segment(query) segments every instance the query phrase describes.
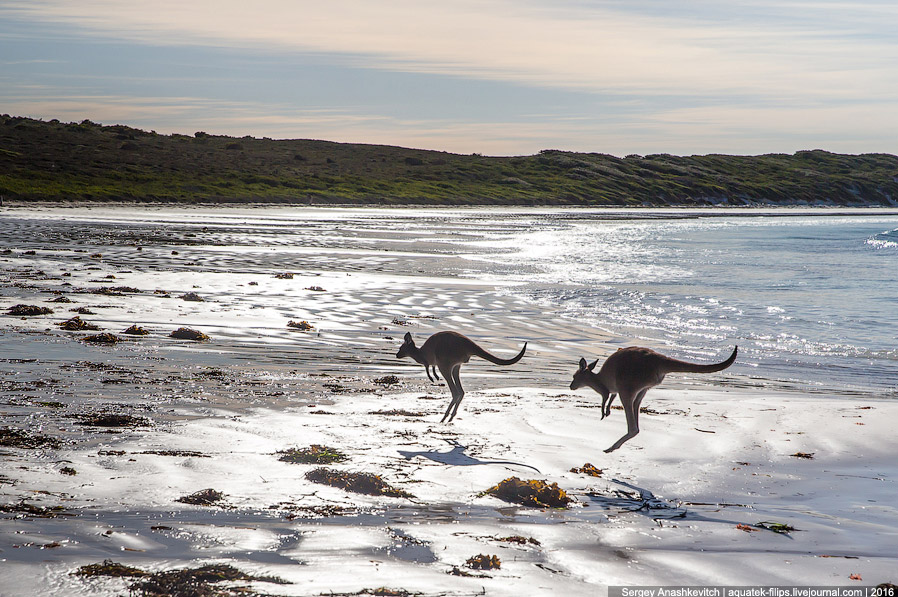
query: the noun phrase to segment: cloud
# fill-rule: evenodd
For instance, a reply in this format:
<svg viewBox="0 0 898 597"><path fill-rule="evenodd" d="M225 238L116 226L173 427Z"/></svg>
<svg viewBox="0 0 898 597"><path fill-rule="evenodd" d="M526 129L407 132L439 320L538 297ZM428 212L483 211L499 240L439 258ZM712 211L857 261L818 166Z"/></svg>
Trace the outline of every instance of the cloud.
<svg viewBox="0 0 898 597"><path fill-rule="evenodd" d="M653 16L658 8L642 6L642 12L624 12L605 3L541 3L523 0L430 0L330 1L260 0L253 3L215 0L165 0L121 2L117 0L33 0L7 4L7 11L33 19L69 23L118 37L156 44L213 44L269 50L323 53L352 64L365 67L510 81L522 84L615 93L673 93L683 95L723 93L760 93L788 97L811 94L829 97L848 97L862 87L876 94L896 94L893 65L898 57L898 44L883 37L859 38L871 24L858 18L822 28L817 24L822 15L799 3L787 19L782 6L776 9L777 22L737 24L738 11L708 19L694 14ZM867 10L894 16L894 9L886 5L867 5ZM806 10L815 27L801 25L800 12ZM840 5L827 3L822 10L841 11Z"/></svg>

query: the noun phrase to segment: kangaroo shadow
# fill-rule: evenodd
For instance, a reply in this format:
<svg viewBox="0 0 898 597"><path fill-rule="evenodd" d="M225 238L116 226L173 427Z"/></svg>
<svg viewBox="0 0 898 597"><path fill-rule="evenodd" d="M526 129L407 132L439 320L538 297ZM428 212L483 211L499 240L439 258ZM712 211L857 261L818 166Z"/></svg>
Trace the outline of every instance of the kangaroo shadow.
<svg viewBox="0 0 898 597"><path fill-rule="evenodd" d="M510 461L488 460L481 460L465 454L467 447L454 440L443 440L453 446L448 452L440 452L435 450L421 451L410 451L400 450L399 454L409 460L415 457L420 456L438 463L454 466L495 465L495 464L528 468L533 470L540 474L542 473L535 467L521 463Z"/></svg>

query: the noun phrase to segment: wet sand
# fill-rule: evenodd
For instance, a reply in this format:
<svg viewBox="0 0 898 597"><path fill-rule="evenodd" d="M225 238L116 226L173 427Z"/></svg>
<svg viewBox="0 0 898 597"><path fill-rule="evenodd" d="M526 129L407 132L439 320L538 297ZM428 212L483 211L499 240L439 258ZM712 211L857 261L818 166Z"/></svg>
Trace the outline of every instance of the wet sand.
<svg viewBox="0 0 898 597"><path fill-rule="evenodd" d="M427 595L592 595L613 584L872 584L895 581L895 469L891 428L898 406L871 396L813 396L775 392L729 376L681 376L648 393L641 434L612 455L601 452L626 430L621 411L600 422L597 393L566 390L580 355L598 357L615 350L606 335L516 298L509 288L466 276L466 263L453 248L469 224L434 220L431 241L406 242L399 231L365 224L363 209L296 219L297 234L258 240L268 228L248 210L224 213L110 210L4 211L0 228L7 239L0 260L0 402L4 428L24 433L36 446L0 446L0 594L117 595L133 580L72 576L77 567L109 559L154 571L225 562L252 574L276 575L292 584L248 583L262 595L352 594L384 587ZM420 341L441 328L459 330L499 356L511 356L528 340L526 358L507 369L475 359L461 370L467 395L453 424L438 423L448 402L446 385L429 383L421 366L394 356L407 331ZM349 458L334 469L377 474L411 498L360 495L307 480L312 465L281 462L277 451L314 445L333 446ZM503 502L482 492L511 475L556 483L576 500L569 509L530 508ZM183 504L178 499L209 487L224 495L213 506ZM99 331L64 331L58 326L82 307L95 313L79 315ZM473 571L464 562L477 554L498 555L499 570ZM18 303L53 308L53 314L21 317L5 314ZM168 334L184 326L210 335L206 342L172 339ZM102 330L123 339L115 345L96 345L83 339ZM599 478L569 471L588 462L604 471ZM759 525L773 520L798 529L783 535ZM150 334L130 337L121 332L136 323ZM308 331L287 327L289 321L310 323Z"/></svg>

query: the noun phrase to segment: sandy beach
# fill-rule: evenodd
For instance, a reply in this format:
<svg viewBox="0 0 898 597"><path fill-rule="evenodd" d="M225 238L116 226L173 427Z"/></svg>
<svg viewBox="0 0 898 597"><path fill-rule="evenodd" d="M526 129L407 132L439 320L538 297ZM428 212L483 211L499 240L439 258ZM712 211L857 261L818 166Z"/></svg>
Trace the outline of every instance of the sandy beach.
<svg viewBox="0 0 898 597"><path fill-rule="evenodd" d="M255 227L251 210L235 211L232 232L216 231L209 215L160 227L134 227L135 215L50 209L38 215L16 207L0 214L0 229L12 239L0 256L0 409L4 434L0 457L0 595L123 595L141 578L78 575L80 567L111 560L151 573L225 563L255 578L214 584L226 596L245 586L260 595L603 595L611 585L872 585L898 581L898 520L894 431L898 402L871 395L786 392L738 374L674 375L646 396L640 434L611 455L603 453L627 428L620 409L601 421L599 394L567 389L580 357L604 359L622 344L605 333L518 297L503 283L466 277L466 263L445 244L467 234L464 226L435 228L430 243L404 243L399 229L361 235L339 210L310 210L307 243L231 247L240 227ZM460 372L467 394L453 423L440 424L450 394L445 384L431 384L420 365L394 356L406 331L420 341L445 328L461 332L506 359L528 341L527 355L511 368L473 359ZM375 474L406 496L366 495L314 482L305 476L321 465L282 461L285 451L315 445L330 447L346 457L329 470ZM532 507L505 501L484 492L509 477L555 483L573 499L567 508ZM100 329L68 332L58 325L76 315ZM30 317L10 314L15 305L45 306L54 312ZM466 564L478 555L497 556L500 567L481 570ZM178 501L209 488L219 497L206 505ZM200 342L169 337L184 326L210 337ZM103 331L120 338L114 345L84 341ZM77 242L64 221L81 218ZM163 210L141 215L147 223L168 217ZM131 324L146 328L146 336L122 334ZM600 473L573 472L590 462ZM729 354L724 345L707 362Z"/></svg>

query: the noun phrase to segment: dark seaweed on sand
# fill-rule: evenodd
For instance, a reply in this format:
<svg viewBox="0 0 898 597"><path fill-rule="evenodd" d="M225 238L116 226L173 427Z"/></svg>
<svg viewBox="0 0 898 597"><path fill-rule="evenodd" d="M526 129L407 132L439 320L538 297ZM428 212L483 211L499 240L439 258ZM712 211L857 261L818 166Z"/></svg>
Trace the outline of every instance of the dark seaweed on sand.
<svg viewBox="0 0 898 597"><path fill-rule="evenodd" d="M62 443L57 439L52 437L32 434L20 429L5 427L0 429L0 446L9 447L27 448L31 449L42 448L58 449Z"/></svg>
<svg viewBox="0 0 898 597"><path fill-rule="evenodd" d="M150 574L137 568L118 563L111 560L105 560L101 563L82 566L72 574L77 576L90 577L104 576L115 577L146 577Z"/></svg>
<svg viewBox="0 0 898 597"><path fill-rule="evenodd" d="M512 477L502 481L497 485L483 492L508 502L537 507L566 508L572 500L556 483L549 484L541 480L534 480L524 481L517 477Z"/></svg>
<svg viewBox="0 0 898 597"><path fill-rule="evenodd" d="M415 497L407 492L394 488L387 483L378 475L367 473L361 473L341 471L320 467L306 473L305 477L310 481L335 487L351 492L369 495L410 498Z"/></svg>
<svg viewBox="0 0 898 597"><path fill-rule="evenodd" d="M134 324L129 327L120 333L131 335L148 335L150 332L146 330L146 329L135 324Z"/></svg>
<svg viewBox="0 0 898 597"><path fill-rule="evenodd" d="M7 310L7 314L13 316L34 316L50 314L54 313L53 309L46 307L31 305L17 304Z"/></svg>
<svg viewBox="0 0 898 597"><path fill-rule="evenodd" d="M57 325L64 330L73 331L96 331L100 329L100 327L94 324L89 323L81 319L80 316L77 315Z"/></svg>
<svg viewBox="0 0 898 597"><path fill-rule="evenodd" d="M211 488L208 488L179 498L175 501L193 505L212 505L223 500L224 498L224 494Z"/></svg>
<svg viewBox="0 0 898 597"><path fill-rule="evenodd" d="M150 426L151 424L148 420L142 417L118 413L98 413L80 416L80 421L76 424L81 425L103 427L113 427L118 428L127 427L131 428L145 426Z"/></svg>
<svg viewBox="0 0 898 597"><path fill-rule="evenodd" d="M301 464L331 464L347 461L348 457L335 448L315 444L305 448L292 448L285 450L276 452L279 456L279 461Z"/></svg>
<svg viewBox="0 0 898 597"><path fill-rule="evenodd" d="M0 513L10 513L18 515L45 518L54 518L58 516L72 516L72 514L65 511L65 508L61 506L38 506L22 501L16 504L0 504Z"/></svg>
<svg viewBox="0 0 898 597"><path fill-rule="evenodd" d="M121 339L113 334L109 333L103 333L84 337L81 339L85 342L97 344L115 344L121 341Z"/></svg>
<svg viewBox="0 0 898 597"><path fill-rule="evenodd" d="M178 339L182 339L198 341L205 341L210 339L210 337L204 333L190 328L182 327L170 333L170 337Z"/></svg>

